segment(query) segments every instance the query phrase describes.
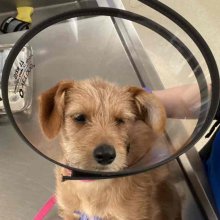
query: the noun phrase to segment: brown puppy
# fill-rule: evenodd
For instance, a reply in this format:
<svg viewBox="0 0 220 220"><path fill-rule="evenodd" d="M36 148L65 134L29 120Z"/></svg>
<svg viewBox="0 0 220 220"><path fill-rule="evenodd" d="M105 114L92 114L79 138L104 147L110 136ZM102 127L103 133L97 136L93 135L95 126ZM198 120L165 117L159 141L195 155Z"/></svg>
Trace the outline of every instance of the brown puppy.
<svg viewBox="0 0 220 220"><path fill-rule="evenodd" d="M39 96L39 117L41 126L45 136L49 139L53 139L60 133L61 141L61 145L64 155L64 163L76 168L87 170L100 171L120 171L135 164L140 158L148 152L158 138L158 133L162 133L165 128L166 118L165 111L162 105L155 96L144 90L136 87L129 86L122 88L99 79L76 82L77 81L62 81L56 86ZM75 212L80 211L90 216L97 216L104 220L181 220L181 207L179 197L174 187L168 181L166 177L168 172L167 165L152 171L132 176L114 179L102 180L96 180L91 182L73 181L60 182L61 175L68 175L68 171L60 167L56 167L57 185L56 194L60 210L60 215L66 220L70 220L81 219Z"/></svg>

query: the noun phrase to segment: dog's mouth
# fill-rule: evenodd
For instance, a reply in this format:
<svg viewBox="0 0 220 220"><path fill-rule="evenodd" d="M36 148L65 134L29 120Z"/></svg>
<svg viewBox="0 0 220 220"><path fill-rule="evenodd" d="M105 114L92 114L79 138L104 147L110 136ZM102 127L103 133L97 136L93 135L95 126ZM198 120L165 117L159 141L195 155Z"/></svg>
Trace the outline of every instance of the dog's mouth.
<svg viewBox="0 0 220 220"><path fill-rule="evenodd" d="M87 163L85 163L81 161L73 160L75 161L70 161L66 160L67 162L66 164L70 167L72 167L78 169L91 171L102 172L116 172L121 171L127 168L127 158L130 152L131 146L129 142L126 146L126 155L120 154L117 155L114 161L110 164L106 165L98 164L95 160Z"/></svg>
<svg viewBox="0 0 220 220"><path fill-rule="evenodd" d="M116 172L121 170L122 169L117 169L113 167L110 165L94 165L86 166L82 164L76 163L78 164L67 163L68 166L79 169L84 170L90 171L101 172Z"/></svg>

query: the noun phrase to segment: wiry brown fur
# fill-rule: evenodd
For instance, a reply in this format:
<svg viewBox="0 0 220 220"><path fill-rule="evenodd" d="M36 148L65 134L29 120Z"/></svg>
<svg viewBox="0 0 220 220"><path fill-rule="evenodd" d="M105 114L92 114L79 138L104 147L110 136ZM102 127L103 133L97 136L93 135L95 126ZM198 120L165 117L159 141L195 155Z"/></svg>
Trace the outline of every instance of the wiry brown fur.
<svg viewBox="0 0 220 220"><path fill-rule="evenodd" d="M132 166L143 156L150 150L154 143L158 138L158 134L164 131L166 120L166 115L162 105L155 96L139 88L129 86L122 88L99 79L76 82L74 81L63 81L48 91L40 95L39 100L39 117L41 126L45 136L49 139L53 139L60 131L61 141L61 146L64 153L64 163L77 168L89 170L102 171L119 171ZM60 210L60 215L66 220L74 220L80 217L73 213L79 210L86 213L90 216L97 216L105 220L181 220L181 208L179 197L174 187L169 182L167 178L168 170L167 166L163 166L153 171L132 176L114 179L102 180L98 180L91 182L71 181L61 182L61 175L68 175L68 171L60 167L56 167L57 187L56 194ZM104 143L113 146L116 152L116 157L112 164L106 165L101 165L96 162L93 157L93 152L96 147ZM77 123L72 119L80 114L86 115L86 124ZM127 156L127 146L129 142L131 146L129 154ZM117 123L118 119L122 119L125 122Z"/></svg>

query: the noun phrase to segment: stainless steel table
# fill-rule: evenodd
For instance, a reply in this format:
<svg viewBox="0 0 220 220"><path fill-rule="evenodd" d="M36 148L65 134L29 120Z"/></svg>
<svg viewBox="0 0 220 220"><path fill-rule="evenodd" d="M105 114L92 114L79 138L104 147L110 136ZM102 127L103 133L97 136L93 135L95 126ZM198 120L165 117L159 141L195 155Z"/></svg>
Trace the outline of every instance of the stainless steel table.
<svg viewBox="0 0 220 220"><path fill-rule="evenodd" d="M29 220L33 218L45 203L54 193L55 185L54 170L54 165L38 155L22 142L10 124L1 123L4 119L0 118L0 219L11 220ZM107 42L111 33L112 44L115 46L109 49L106 60L102 60L102 57L96 57L91 54L91 59L86 61L90 69L90 73L89 77L96 76L97 70L94 64L99 61L105 62L110 57L120 54L118 61L112 68L114 68L113 75L111 67L109 70L109 81L116 79L122 85L129 84L140 85L140 76L143 77L143 81L150 83L145 85L152 88L152 83L163 86L156 72L146 53L138 57L136 53L140 50L141 43L132 26L128 23L124 23L119 19L109 19L104 22L106 22L106 29L97 41L97 48L100 43L100 38L103 44ZM176 169L176 177L173 181L185 194L185 201L183 207L182 215L184 220L194 219L198 220L213 219L217 219L212 195L197 155L194 151L194 149L181 157L178 161L174 161ZM41 20L41 18L73 8L86 7L99 5L115 7L114 1L98 0L100 1L90 1L89 3L85 1L67 3L52 7L37 9L35 15L36 20ZM8 44L15 43L23 33L21 32L0 36L0 44ZM55 28L61 33L63 32L68 33L69 27L69 23L60 23ZM60 219L57 214L57 210L55 206L45 219L50 220ZM80 75L75 75L76 79L86 78L88 71L85 66L85 69L80 71ZM93 29L98 28L97 23L101 18L94 18L97 22L89 23L85 21L85 25L93 25ZM66 68L70 68L74 66L77 71L77 63L66 62ZM53 53L58 53L58 51L51 41L51 46ZM68 34L66 34L63 40L64 46L68 39ZM56 77L50 81L51 85L56 83ZM44 42L34 41L33 46ZM149 60L144 66L141 60ZM70 49L67 55L71 56ZM194 152L194 157L189 156ZM195 157L197 162L193 164ZM116 74L120 72L120 77ZM83 18L80 22L84 22ZM85 30L89 31L89 27ZM112 49L117 47L117 50ZM35 119L38 116L34 115ZM145 74L147 70L148 74ZM86 37L85 31L84 36Z"/></svg>
<svg viewBox="0 0 220 220"><path fill-rule="evenodd" d="M4 126L0 126L0 200L0 219L9 220L31 220L38 212L46 202L54 193L55 186L54 169L54 165L38 155L23 143L23 142L17 135L11 125L6 125ZM181 191L185 193L185 201L183 207L183 218L186 220L196 219L201 220L205 219L189 189L182 174L177 162L175 162L177 169L176 168L177 179L173 180L175 184L177 184ZM57 210L55 206L44 219L51 220L56 220L60 219L57 214Z"/></svg>

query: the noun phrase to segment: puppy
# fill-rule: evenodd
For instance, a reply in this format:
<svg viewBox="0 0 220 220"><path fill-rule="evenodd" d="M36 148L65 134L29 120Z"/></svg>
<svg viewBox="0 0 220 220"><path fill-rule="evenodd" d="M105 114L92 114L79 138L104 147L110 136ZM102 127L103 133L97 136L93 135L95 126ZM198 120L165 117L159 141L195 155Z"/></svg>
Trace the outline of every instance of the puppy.
<svg viewBox="0 0 220 220"><path fill-rule="evenodd" d="M42 130L45 136L49 139L54 139L60 132L60 144L64 155L63 162L72 167L85 170L111 172L121 171L134 165L150 150L159 136L164 131L166 122L166 116L164 108L158 99L150 93L140 88L129 86L122 88L97 78L98 79L79 81L63 81L58 84L46 92L41 94L38 99L39 107L39 119ZM180 199L174 187L169 182L167 178L168 170L166 165L155 170L131 176L113 179L101 180L96 180L88 182L76 181L71 181L61 182L61 175L68 176L69 174L67 169L60 167L56 167L57 186L56 187L56 195L60 211L60 216L65 220L71 220L80 219L78 212L84 213L92 219L95 216L105 220L181 220L181 208Z"/></svg>

